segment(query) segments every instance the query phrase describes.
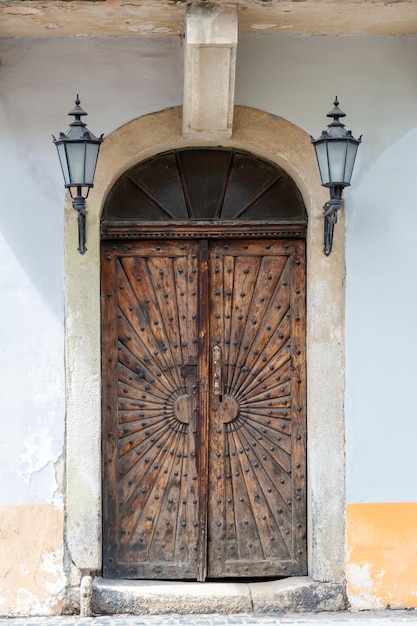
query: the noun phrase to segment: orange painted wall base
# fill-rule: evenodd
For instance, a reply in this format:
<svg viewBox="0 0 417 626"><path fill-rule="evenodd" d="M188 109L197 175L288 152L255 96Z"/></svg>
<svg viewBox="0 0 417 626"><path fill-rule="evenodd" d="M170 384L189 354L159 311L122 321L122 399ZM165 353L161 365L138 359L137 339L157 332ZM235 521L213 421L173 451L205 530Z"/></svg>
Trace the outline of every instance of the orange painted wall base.
<svg viewBox="0 0 417 626"><path fill-rule="evenodd" d="M13 617L35 615L60 615L64 601L66 580L63 569L63 539L64 525L63 510L53 505L27 504L29 505L0 505L0 616Z"/></svg>
<svg viewBox="0 0 417 626"><path fill-rule="evenodd" d="M346 506L347 526L347 590L352 609L356 610L384 608L389 605L393 607L417 607L417 503L373 503L369 504L350 504Z"/></svg>

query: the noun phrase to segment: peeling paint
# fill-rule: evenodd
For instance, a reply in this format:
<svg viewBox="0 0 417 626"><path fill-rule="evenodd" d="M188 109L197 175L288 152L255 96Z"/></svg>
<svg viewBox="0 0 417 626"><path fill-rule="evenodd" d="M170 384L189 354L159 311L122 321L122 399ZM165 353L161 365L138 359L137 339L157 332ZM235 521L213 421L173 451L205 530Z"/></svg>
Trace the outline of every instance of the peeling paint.
<svg viewBox="0 0 417 626"><path fill-rule="evenodd" d="M350 588L351 592L350 597L351 608L354 610L381 609L384 605L378 597L376 591L371 573L371 566L368 562L362 565L356 564L349 565L347 569L347 575L349 579ZM380 572L378 576L381 578L384 572Z"/></svg>
<svg viewBox="0 0 417 626"><path fill-rule="evenodd" d="M45 554L40 565L41 570L52 576L52 580L45 580L45 586L49 593L54 596L62 599L64 597L66 581L62 567L63 561L63 544L55 551Z"/></svg>
<svg viewBox="0 0 417 626"><path fill-rule="evenodd" d="M44 607L35 594L24 588L19 588L16 595L16 608L10 610L8 614L9 617L16 617L28 615L40 615L44 614Z"/></svg>
<svg viewBox="0 0 417 626"><path fill-rule="evenodd" d="M25 16L32 15L42 15L42 11L36 8L29 8L25 6L21 6L18 5L14 6L8 6L5 11L6 14L11 15L21 15Z"/></svg>
<svg viewBox="0 0 417 626"><path fill-rule="evenodd" d="M58 599L54 597L48 597L43 603L40 598L26 588L20 588L17 593L16 600L16 607L8 612L8 617L21 617L29 615L52 615L56 614L56 608L58 601Z"/></svg>
<svg viewBox="0 0 417 626"><path fill-rule="evenodd" d="M47 427L38 425L36 432L32 432L26 436L23 448L23 452L16 458L16 468L21 478L28 484L32 475L44 469L51 461L53 457L52 450L52 438Z"/></svg>
<svg viewBox="0 0 417 626"><path fill-rule="evenodd" d="M59 508L63 507L64 503L64 498L62 488L63 483L64 485L65 465L65 459L62 453L54 463L55 479L57 487L53 494L52 499L52 504Z"/></svg>
<svg viewBox="0 0 417 626"><path fill-rule="evenodd" d="M261 30L265 30L277 27L277 24L252 24L251 27L252 29Z"/></svg>
<svg viewBox="0 0 417 626"><path fill-rule="evenodd" d="M154 33L163 34L172 33L172 29L165 27L159 27L154 24L149 23L145 24L139 22L137 23L127 23L127 25L120 27L124 30L127 30L135 32L148 33Z"/></svg>

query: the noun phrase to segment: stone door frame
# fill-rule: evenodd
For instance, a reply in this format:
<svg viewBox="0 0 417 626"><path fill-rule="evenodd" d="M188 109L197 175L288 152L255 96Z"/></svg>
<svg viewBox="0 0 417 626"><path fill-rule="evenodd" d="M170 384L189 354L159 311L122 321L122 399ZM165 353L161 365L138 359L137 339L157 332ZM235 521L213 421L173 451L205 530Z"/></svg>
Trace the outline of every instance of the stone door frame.
<svg viewBox="0 0 417 626"><path fill-rule="evenodd" d="M284 119L247 107L235 107L232 137L222 141L222 146L240 148L278 164L294 179L302 194L309 216L307 239L307 382L308 538L309 576L316 581L344 583L345 575L345 463L344 440L344 375L345 369L344 320L345 226L341 211L331 257L325 257L322 251L322 207L327 198L326 192L321 186L313 148L307 133ZM100 215L109 190L118 177L131 166L151 156L174 148L197 146L218 146L218 139L184 138L182 131L182 108L173 108L139 118L121 127L106 137L100 153L95 184L88 201L87 232L87 253L81 256L77 250L77 222L71 203L67 197L65 220L66 362L66 534L67 558L81 575L100 571L102 555L101 538L101 363L100 340Z"/></svg>

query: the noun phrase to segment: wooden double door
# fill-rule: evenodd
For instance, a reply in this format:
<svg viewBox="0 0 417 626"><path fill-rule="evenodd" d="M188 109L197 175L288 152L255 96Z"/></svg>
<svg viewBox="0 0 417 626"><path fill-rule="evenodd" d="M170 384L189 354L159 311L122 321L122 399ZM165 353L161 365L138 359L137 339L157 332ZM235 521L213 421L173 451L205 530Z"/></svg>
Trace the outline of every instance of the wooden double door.
<svg viewBox="0 0 417 626"><path fill-rule="evenodd" d="M306 574L305 289L304 241L300 239L196 239L102 243L103 431L104 573L105 577L205 580L209 579L278 577Z"/></svg>

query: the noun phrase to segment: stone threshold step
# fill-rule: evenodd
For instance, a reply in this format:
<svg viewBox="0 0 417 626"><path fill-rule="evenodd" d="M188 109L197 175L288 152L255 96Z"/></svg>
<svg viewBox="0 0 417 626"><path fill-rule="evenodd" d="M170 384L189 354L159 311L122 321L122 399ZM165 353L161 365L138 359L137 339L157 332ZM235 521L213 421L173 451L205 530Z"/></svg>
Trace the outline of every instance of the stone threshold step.
<svg viewBox="0 0 417 626"><path fill-rule="evenodd" d="M222 614L317 611L340 611L346 607L346 598L344 585L340 583L325 583L314 581L309 577L296 577L274 581L250 583L222 582L212 582L204 583L192 582L111 580L98 577L93 580L92 589L91 607L93 614L113 615L117 614L148 615L179 614Z"/></svg>

